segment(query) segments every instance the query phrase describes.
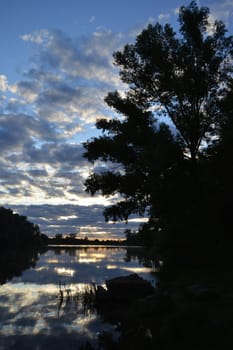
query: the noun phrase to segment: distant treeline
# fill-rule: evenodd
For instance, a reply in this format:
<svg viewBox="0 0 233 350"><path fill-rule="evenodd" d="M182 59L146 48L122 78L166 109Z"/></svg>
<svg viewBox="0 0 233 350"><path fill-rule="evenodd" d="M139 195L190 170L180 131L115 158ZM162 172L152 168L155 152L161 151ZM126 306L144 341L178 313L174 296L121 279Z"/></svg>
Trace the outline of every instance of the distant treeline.
<svg viewBox="0 0 233 350"><path fill-rule="evenodd" d="M65 235L60 234L56 234L56 236L51 238L47 238L47 244L50 245L113 245L122 246L127 244L127 240L120 240L102 239L104 240L96 239L90 239L87 237L81 238L77 238L75 234Z"/></svg>

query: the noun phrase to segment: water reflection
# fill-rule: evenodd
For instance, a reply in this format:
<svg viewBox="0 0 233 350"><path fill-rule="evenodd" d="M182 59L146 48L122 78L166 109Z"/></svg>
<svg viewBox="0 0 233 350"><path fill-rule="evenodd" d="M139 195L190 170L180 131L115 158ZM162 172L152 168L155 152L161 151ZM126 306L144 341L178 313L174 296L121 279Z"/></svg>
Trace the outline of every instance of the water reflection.
<svg viewBox="0 0 233 350"><path fill-rule="evenodd" d="M37 255L27 270L23 272L21 276L14 277L11 281L1 286L0 291L0 349L28 349L35 349L39 341L41 349L51 348L51 338L56 344L56 349L67 349L72 349L75 343L78 350L77 344L87 340L91 343L95 342L99 333L103 331L114 330L114 326L103 322L97 314L84 309L81 296L89 284L95 284L104 285L106 279L126 275L132 272L136 272L143 277L155 281L151 273L151 267L142 266L146 262L141 260L141 253L139 249L140 263L136 256L135 249L130 259L130 249L120 248L79 247L75 248L50 249L41 255ZM68 340L64 347L64 339ZM26 337L27 342L21 342ZM150 261L149 266L153 265Z"/></svg>

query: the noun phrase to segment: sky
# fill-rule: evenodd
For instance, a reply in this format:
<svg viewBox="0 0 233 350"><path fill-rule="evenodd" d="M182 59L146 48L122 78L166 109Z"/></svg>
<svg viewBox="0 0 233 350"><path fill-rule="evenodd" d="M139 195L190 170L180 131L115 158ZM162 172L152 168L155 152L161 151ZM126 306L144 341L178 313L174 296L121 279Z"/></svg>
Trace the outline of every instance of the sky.
<svg viewBox="0 0 233 350"><path fill-rule="evenodd" d="M137 35L150 23L168 23L177 28L177 10L180 6L189 4L190 1L164 0L123 1L97 0L0 0L0 42L1 47L0 78L0 206L11 208L18 213L26 216L33 222L40 225L41 231L51 236L57 233L76 233L93 238L123 238L125 228L136 229L140 222L139 218L131 218L127 226L123 223L105 223L102 213L104 207L117 201L117 197L105 198L99 195L91 197L85 192L84 181L93 169L100 172L104 165L97 161L93 166L83 158L83 143L97 134L95 123L97 118L111 117L113 112L103 101L108 92L116 90L122 91L127 88L119 79L118 68L113 65L113 52L122 49L126 43L133 43ZM233 0L204 0L197 3L210 8L211 20L218 19L223 20L227 27L229 35L233 32Z"/></svg>

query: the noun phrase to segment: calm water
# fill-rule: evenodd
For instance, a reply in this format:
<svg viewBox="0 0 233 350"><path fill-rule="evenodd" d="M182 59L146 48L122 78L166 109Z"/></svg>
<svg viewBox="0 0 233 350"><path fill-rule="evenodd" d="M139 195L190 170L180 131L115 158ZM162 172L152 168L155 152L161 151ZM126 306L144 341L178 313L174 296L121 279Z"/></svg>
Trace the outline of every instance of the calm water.
<svg viewBox="0 0 233 350"><path fill-rule="evenodd" d="M23 272L20 277L15 277L0 287L0 350L11 349L49 350L56 349L78 349L82 342L88 340L91 344L95 344L98 334L104 331L114 331L114 325L103 323L95 311L85 310L78 297L91 283L104 285L106 279L127 275L131 273L137 273L144 278L150 280L155 286L155 279L151 273L153 269L150 262L145 260L141 248L131 248L81 247L69 248L63 247L49 250L40 256L35 266ZM59 296L61 289L64 296L62 302Z"/></svg>

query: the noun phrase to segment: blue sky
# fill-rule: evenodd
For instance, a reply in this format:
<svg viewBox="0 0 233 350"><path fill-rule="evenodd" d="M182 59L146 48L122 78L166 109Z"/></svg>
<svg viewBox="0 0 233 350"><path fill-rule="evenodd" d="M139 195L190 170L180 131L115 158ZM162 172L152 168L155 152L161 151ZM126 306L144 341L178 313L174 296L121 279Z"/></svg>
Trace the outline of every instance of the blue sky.
<svg viewBox="0 0 233 350"><path fill-rule="evenodd" d="M42 231L48 234L74 232L81 227L82 233L91 237L122 236L124 225L106 225L101 214L104 205L107 205L118 198L103 199L100 195L90 198L84 191L83 183L91 170L90 166L82 156L83 150L82 143L97 133L94 126L97 118L110 116L112 112L105 104L103 100L107 93L116 89L121 91L126 88L119 79L117 68L113 66L112 53L122 48L124 44L134 41L137 34L150 23L169 23L177 27L177 9L182 5L187 5L189 1L164 0L124 1L31 0L1 0L0 25L1 62L0 67L0 186L1 204L27 216L34 222L40 224ZM229 33L233 33L233 0L212 1L204 0L198 3L210 8L211 14L210 20L221 19L226 23ZM100 170L103 165L97 162L93 167ZM139 222L134 220L129 227L135 228Z"/></svg>

